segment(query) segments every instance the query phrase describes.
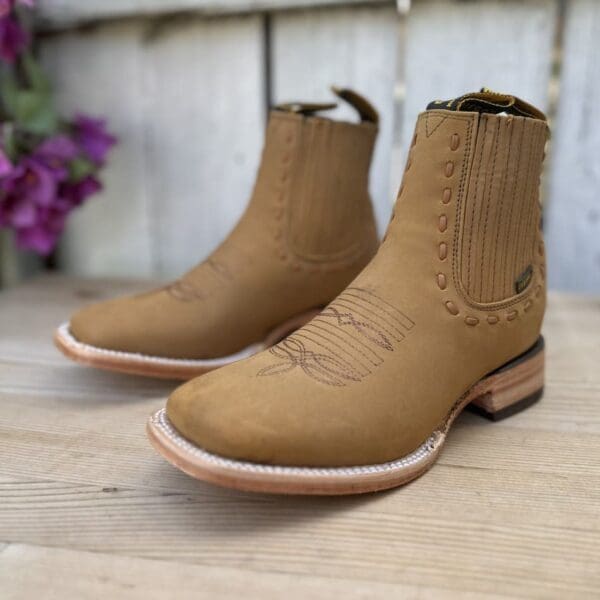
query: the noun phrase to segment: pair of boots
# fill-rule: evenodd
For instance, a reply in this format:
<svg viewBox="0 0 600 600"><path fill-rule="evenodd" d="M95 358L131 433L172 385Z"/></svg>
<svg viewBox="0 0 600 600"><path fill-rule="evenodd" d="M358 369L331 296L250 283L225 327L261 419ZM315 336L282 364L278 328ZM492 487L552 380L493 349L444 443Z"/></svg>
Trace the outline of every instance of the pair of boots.
<svg viewBox="0 0 600 600"><path fill-rule="evenodd" d="M156 291L87 307L56 332L56 343L68 357L93 366L158 377L193 379L178 388L148 424L149 439L164 457L192 477L243 490L284 493L335 494L370 492L403 484L425 472L436 460L454 418L468 405L493 420L507 416L540 398L543 387L544 351L540 331L547 297L538 185L549 127L542 112L515 97L483 91L446 102L434 102L419 116L394 214L379 246L368 190L368 173L377 130L377 113L365 99L347 89L335 92L359 112L360 124L331 121L314 113L333 106L297 104L276 107L270 115L262 161L248 209L230 235L208 259L174 283Z"/></svg>

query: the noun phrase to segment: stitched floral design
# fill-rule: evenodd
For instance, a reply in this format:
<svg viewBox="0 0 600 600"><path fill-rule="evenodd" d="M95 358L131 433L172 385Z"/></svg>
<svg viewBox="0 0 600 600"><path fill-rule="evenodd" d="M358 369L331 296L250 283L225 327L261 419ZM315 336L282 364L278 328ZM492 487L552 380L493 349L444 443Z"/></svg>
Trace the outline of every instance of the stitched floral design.
<svg viewBox="0 0 600 600"><path fill-rule="evenodd" d="M276 357L282 359L282 362L276 363L257 372L259 376L283 374L297 367L301 368L310 377L328 385L341 386L345 385L345 381L360 381L360 373L353 369L349 363L329 355L308 350L303 342L293 337L289 337L270 350L271 354Z"/></svg>
<svg viewBox="0 0 600 600"><path fill-rule="evenodd" d="M272 348L269 352L277 361L259 371L257 376L271 376L282 375L298 368L314 380L327 385L344 386L363 379L384 362L385 355L393 351L415 324L410 318L370 290L350 287L308 324Z"/></svg>

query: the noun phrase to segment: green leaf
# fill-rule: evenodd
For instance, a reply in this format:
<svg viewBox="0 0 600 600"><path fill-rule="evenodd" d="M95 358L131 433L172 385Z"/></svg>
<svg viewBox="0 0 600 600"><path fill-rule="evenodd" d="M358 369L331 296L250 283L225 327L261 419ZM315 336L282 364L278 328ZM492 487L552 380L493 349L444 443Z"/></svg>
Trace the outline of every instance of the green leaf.
<svg viewBox="0 0 600 600"><path fill-rule="evenodd" d="M14 118L17 111L17 98L19 90L16 79L13 73L9 71L3 71L0 90L2 102L7 113Z"/></svg>
<svg viewBox="0 0 600 600"><path fill-rule="evenodd" d="M25 52L21 58L22 64L27 80L31 89L41 92L50 93L51 87L49 80L43 72L38 62L35 60L30 52Z"/></svg>
<svg viewBox="0 0 600 600"><path fill-rule="evenodd" d="M16 122L25 130L33 134L42 135L52 135L58 130L59 122L58 116L54 110L51 100L50 94L46 92L30 90L20 90L15 94L16 98L14 116Z"/></svg>
<svg viewBox="0 0 600 600"><path fill-rule="evenodd" d="M18 151L17 142L14 129L11 124L5 124L3 128L2 144L5 152L9 158L14 164L18 156Z"/></svg>
<svg viewBox="0 0 600 600"><path fill-rule="evenodd" d="M96 166L92 162L87 159L83 157L78 157L69 162L69 177L72 182L77 182L83 179L87 176L93 174L96 170Z"/></svg>

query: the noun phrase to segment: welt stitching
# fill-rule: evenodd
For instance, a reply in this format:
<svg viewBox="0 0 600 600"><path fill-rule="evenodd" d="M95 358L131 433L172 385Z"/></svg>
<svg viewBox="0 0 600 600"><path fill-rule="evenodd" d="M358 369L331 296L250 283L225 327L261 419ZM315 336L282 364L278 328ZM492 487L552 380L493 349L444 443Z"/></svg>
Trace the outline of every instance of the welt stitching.
<svg viewBox="0 0 600 600"><path fill-rule="evenodd" d="M480 298L484 298L484 270L485 248L485 243L487 231L489 212L489 207L492 200L492 192L496 167L496 163L498 148L498 144L500 132L500 121L498 121L498 125L495 137L495 147L493 155L492 167L489 186L488 189L488 200L485 207L485 217L482 242L481 261L480 269L481 267L480 288Z"/></svg>

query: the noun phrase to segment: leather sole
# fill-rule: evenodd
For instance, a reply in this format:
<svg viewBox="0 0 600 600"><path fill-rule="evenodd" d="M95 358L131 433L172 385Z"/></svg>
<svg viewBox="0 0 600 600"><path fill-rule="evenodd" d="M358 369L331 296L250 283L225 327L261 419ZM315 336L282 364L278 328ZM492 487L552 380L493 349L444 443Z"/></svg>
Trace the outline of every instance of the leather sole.
<svg viewBox="0 0 600 600"><path fill-rule="evenodd" d="M70 331L68 322L63 324L54 332L54 344L68 358L78 363L104 370L163 379L187 380L210 371L251 356L273 345L305 324L321 311L316 309L291 318L273 330L262 342L251 345L231 355L212 359L178 359L111 350L83 343L75 338Z"/></svg>
<svg viewBox="0 0 600 600"><path fill-rule="evenodd" d="M400 486L422 475L433 465L441 450L453 422L465 407L470 406L487 417L496 420L529 406L542 396L544 381L544 342L541 336L537 343L528 351L482 379L455 403L444 421L421 446L408 455L391 462L361 466L333 467L294 467L251 463L226 458L206 451L183 437L171 424L164 409L160 410L148 420L147 433L154 448L173 465L192 477L218 485L244 491L283 494L336 495L367 493Z"/></svg>

